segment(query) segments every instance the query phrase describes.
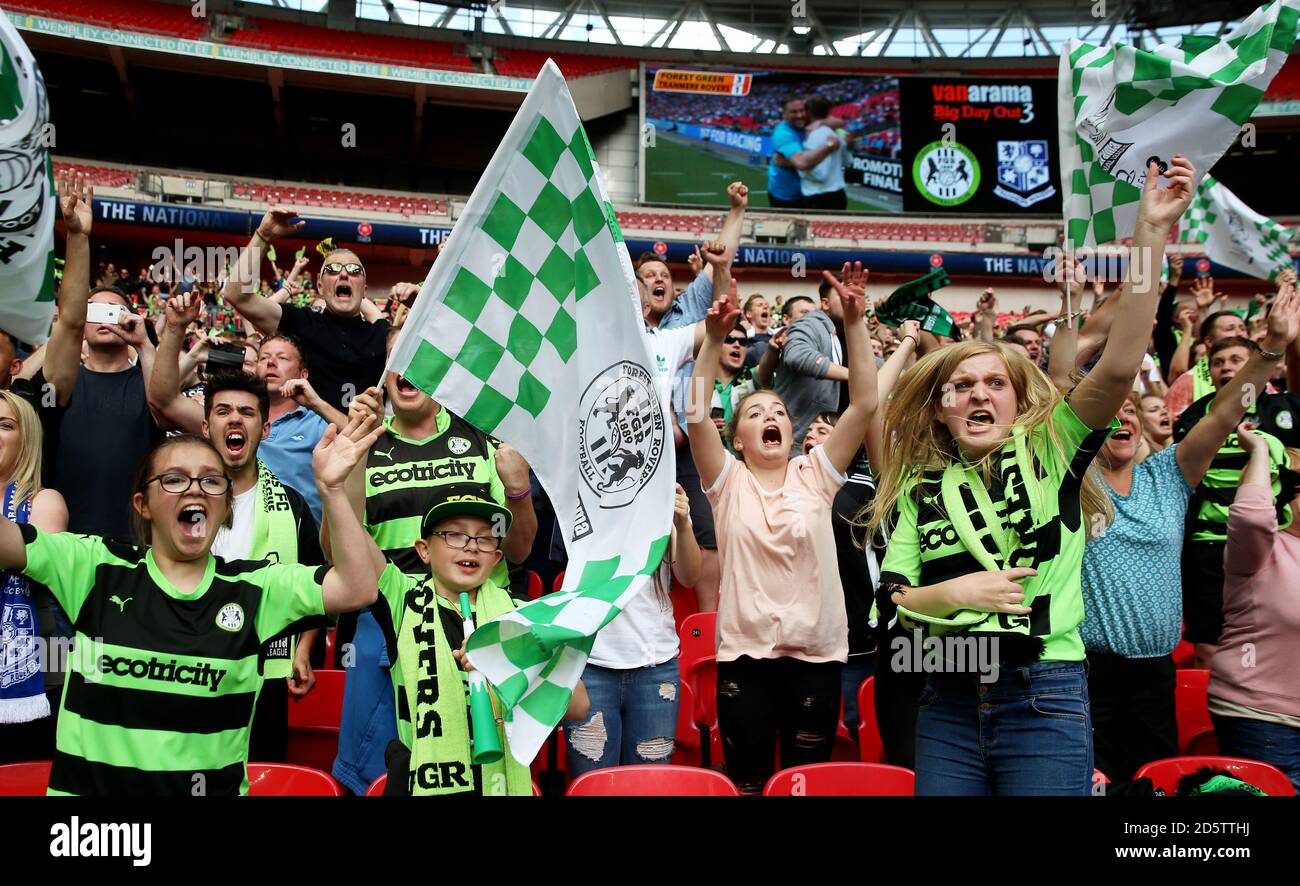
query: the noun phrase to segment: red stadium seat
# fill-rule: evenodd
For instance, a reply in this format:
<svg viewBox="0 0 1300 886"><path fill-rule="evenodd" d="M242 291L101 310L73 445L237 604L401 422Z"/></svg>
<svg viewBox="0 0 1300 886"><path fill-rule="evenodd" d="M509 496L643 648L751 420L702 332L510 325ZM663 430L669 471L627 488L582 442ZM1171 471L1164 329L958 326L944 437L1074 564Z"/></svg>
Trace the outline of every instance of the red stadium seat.
<svg viewBox="0 0 1300 886"><path fill-rule="evenodd" d="M574 780L565 793L570 796L739 796L739 792L731 781L722 774L709 769L668 765L638 765L603 769L587 773Z"/></svg>
<svg viewBox="0 0 1300 886"><path fill-rule="evenodd" d="M1206 766L1226 771L1233 777L1252 785L1270 796L1295 796L1295 789L1283 772L1267 763L1239 758L1216 756L1183 756L1151 762L1137 770L1135 778L1149 777L1157 790L1163 790L1166 795L1172 795L1175 791L1180 778Z"/></svg>
<svg viewBox="0 0 1300 886"><path fill-rule="evenodd" d="M1183 753L1187 753L1187 745L1192 737L1207 730L1213 732L1213 724L1208 711L1208 685L1210 673L1205 669L1183 669L1176 672L1176 690L1175 697L1179 747Z"/></svg>
<svg viewBox="0 0 1300 886"><path fill-rule="evenodd" d="M52 764L52 760L37 761L0 765L0 796L10 797L17 796L44 796L47 790Z"/></svg>
<svg viewBox="0 0 1300 886"><path fill-rule="evenodd" d="M675 629L680 636L685 619L699 611L698 598L694 589L685 587L674 579L670 597L673 607Z"/></svg>
<svg viewBox="0 0 1300 886"><path fill-rule="evenodd" d="M534 570L529 570L528 577L528 599L533 600L538 599L543 593L543 583L541 577Z"/></svg>
<svg viewBox="0 0 1300 886"><path fill-rule="evenodd" d="M1212 725L1194 732L1183 744L1181 749L1182 753L1188 756L1218 756L1220 751L1217 739L1217 735Z"/></svg>
<svg viewBox="0 0 1300 886"><path fill-rule="evenodd" d="M302 700L289 699L288 762L330 772L337 752L346 671L321 669L315 672L317 683L312 692Z"/></svg>
<svg viewBox="0 0 1300 886"><path fill-rule="evenodd" d="M716 640L717 612L697 612L685 618L679 630L679 666L682 682L689 682L693 668L700 659L715 657L717 651Z"/></svg>
<svg viewBox="0 0 1300 886"><path fill-rule="evenodd" d="M873 763L884 763L883 743L879 732L874 703L874 676L866 678L859 687L857 701L859 721L858 738L859 755L862 762Z"/></svg>
<svg viewBox="0 0 1300 886"><path fill-rule="evenodd" d="M717 716L717 674L716 659L712 656L697 661L691 675L690 684L694 695L693 718L702 740L707 733L709 739L707 745L702 747L704 766L717 766L723 764L723 753L721 736Z"/></svg>
<svg viewBox="0 0 1300 886"><path fill-rule="evenodd" d="M249 796L343 796L343 791L340 785L324 771L304 766L274 763L250 763L248 765Z"/></svg>
<svg viewBox="0 0 1300 886"><path fill-rule="evenodd" d="M530 768L535 783L547 786L547 793L559 793L568 782L567 759L567 741L564 735L563 727L557 727L548 737L547 741L533 761Z"/></svg>
<svg viewBox="0 0 1300 886"><path fill-rule="evenodd" d="M701 747L701 734L694 724L694 691L688 683L684 681L679 683L677 699L678 707L674 752L671 758L672 764L686 766L700 766L703 762Z"/></svg>
<svg viewBox="0 0 1300 886"><path fill-rule="evenodd" d="M558 593L561 589L564 581L565 571L562 571L558 573L553 581L552 588L552 593Z"/></svg>
<svg viewBox="0 0 1300 886"><path fill-rule="evenodd" d="M835 762L861 762L859 758L860 753L853 736L844 721L844 710L843 701L841 698L841 707L837 729L833 744L831 760Z"/></svg>
<svg viewBox="0 0 1300 886"><path fill-rule="evenodd" d="M915 776L912 770L891 765L856 762L831 762L784 769L773 775L764 788L763 796L913 796Z"/></svg>

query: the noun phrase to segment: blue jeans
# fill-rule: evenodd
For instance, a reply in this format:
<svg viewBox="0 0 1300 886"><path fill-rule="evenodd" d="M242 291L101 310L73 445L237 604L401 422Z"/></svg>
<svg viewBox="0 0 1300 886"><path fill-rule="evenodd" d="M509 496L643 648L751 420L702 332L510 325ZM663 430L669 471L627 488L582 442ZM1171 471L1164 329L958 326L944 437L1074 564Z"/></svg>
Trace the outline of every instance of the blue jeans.
<svg viewBox="0 0 1300 886"><path fill-rule="evenodd" d="M1215 715L1211 714L1221 755L1251 759L1270 764L1284 773L1300 795L1300 729L1277 723L1240 717Z"/></svg>
<svg viewBox="0 0 1300 886"><path fill-rule="evenodd" d="M863 681L874 674L875 666L875 652L850 658L849 663L844 665L841 672L841 687L843 702L843 721L850 733L855 735L860 719L857 704L858 691Z"/></svg>
<svg viewBox="0 0 1300 886"><path fill-rule="evenodd" d="M916 753L916 795L1005 796L1090 796L1093 770L1093 745L1087 682L1084 662L1040 662L1028 667L1000 669L996 682L982 683L971 674L930 674L919 702Z"/></svg>
<svg viewBox="0 0 1300 886"><path fill-rule="evenodd" d="M338 755L332 767L332 776L355 794L361 795L373 780L387 771L384 754L389 742L397 738L394 690L389 671L386 644L381 630L373 615L366 609L358 614L356 633L353 639L352 666L347 669L341 718Z"/></svg>
<svg viewBox="0 0 1300 886"><path fill-rule="evenodd" d="M572 778L597 769L623 765L670 763L674 751L678 708L679 666L676 657L660 665L629 669L610 669L588 663L582 677L591 704L584 720L565 721L563 727L567 744L567 767Z"/></svg>

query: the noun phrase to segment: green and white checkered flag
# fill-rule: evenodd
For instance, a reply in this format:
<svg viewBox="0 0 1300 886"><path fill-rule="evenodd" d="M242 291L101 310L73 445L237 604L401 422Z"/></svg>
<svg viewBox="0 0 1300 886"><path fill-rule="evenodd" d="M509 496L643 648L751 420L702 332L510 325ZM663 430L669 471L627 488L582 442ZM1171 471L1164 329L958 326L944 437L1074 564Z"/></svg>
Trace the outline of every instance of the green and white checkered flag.
<svg viewBox="0 0 1300 886"><path fill-rule="evenodd" d="M54 192L49 150L51 132L48 100L42 76L28 47L4 13L0 12L0 143L0 329L32 344L47 341L52 321L55 302L54 227L59 211Z"/></svg>
<svg viewBox="0 0 1300 886"><path fill-rule="evenodd" d="M1063 45L1058 86L1058 111L1066 241L1070 248L1090 247L1132 235L1149 157L1168 164L1176 152L1190 158L1201 176L1209 172L1247 122L1296 41L1299 0L1275 0L1257 9L1227 36L1187 35L1177 47L1162 44L1150 52L1123 43L1104 47L1071 38Z"/></svg>
<svg viewBox="0 0 1300 886"><path fill-rule="evenodd" d="M1197 188L1193 200L1183 218L1179 233L1179 243L1203 244L1207 256L1215 262L1254 277L1273 280L1279 272L1293 264L1288 248L1293 236L1291 229L1252 210L1213 176L1206 176Z"/></svg>
<svg viewBox="0 0 1300 886"><path fill-rule="evenodd" d="M432 268L392 352L388 367L482 430L511 444L529 461L553 503L570 558L563 589L478 628L468 644L473 663L487 676L505 707L509 742L514 758L527 765L564 714L598 631L617 616L626 602L645 589L668 547L675 473L671 434L659 399L633 269L596 160L558 67L546 62Z"/></svg>

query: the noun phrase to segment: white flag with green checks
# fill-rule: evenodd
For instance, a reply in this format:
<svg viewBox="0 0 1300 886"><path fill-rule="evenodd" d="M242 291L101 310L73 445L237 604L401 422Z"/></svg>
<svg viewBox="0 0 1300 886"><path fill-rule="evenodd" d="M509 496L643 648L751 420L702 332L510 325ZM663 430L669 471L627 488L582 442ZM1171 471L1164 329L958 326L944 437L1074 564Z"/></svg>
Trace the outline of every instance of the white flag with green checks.
<svg viewBox="0 0 1300 886"><path fill-rule="evenodd" d="M48 99L42 77L30 50L4 13L0 12L0 205L0 329L34 345L48 339L55 303L54 262L54 222L59 213L53 187L49 151L51 133Z"/></svg>
<svg viewBox="0 0 1300 886"><path fill-rule="evenodd" d="M1285 61L1296 40L1299 0L1276 0L1259 8L1226 36L1186 35L1177 47L1162 44L1149 51L1122 43L1101 47L1072 37L1063 46L1058 84L1058 112L1066 242L1071 248L1088 247L1132 236L1149 157L1168 164L1176 152L1191 159L1200 176L1209 172L1253 113L1270 81Z"/></svg>
<svg viewBox="0 0 1300 886"><path fill-rule="evenodd" d="M1206 255L1215 262L1253 277L1273 280L1279 272L1293 264L1288 248L1294 234L1290 228L1257 213L1244 204L1236 195L1211 176L1207 176L1197 188L1192 202L1183 217L1179 233L1179 243L1202 244Z"/></svg>
<svg viewBox="0 0 1300 886"><path fill-rule="evenodd" d="M531 464L554 506L570 558L563 589L478 628L469 644L473 663L487 676L505 707L510 751L527 765L564 714L598 631L616 617L625 603L645 588L664 557L670 533L675 471L671 435L659 399L633 271L598 165L558 67L546 62L437 259L394 346L388 366L479 429L513 445Z"/></svg>

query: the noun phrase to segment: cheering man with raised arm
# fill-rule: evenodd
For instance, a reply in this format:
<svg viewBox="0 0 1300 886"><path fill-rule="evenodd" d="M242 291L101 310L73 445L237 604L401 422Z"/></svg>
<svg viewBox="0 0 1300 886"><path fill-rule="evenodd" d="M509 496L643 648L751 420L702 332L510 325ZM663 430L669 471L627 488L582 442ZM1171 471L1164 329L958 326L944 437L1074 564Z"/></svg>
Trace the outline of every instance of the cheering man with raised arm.
<svg viewBox="0 0 1300 886"><path fill-rule="evenodd" d="M254 291L263 251L278 238L298 232L304 225L291 210L271 208L266 213L249 243L232 268L222 295L259 331L268 336L283 334L296 338L314 375L314 386L326 403L342 411L353 396L374 384L382 376L389 323L381 317L370 323L361 314L366 291L366 272L357 255L348 249L336 249L327 255L319 275L318 293L325 303L321 312L264 299Z"/></svg>

